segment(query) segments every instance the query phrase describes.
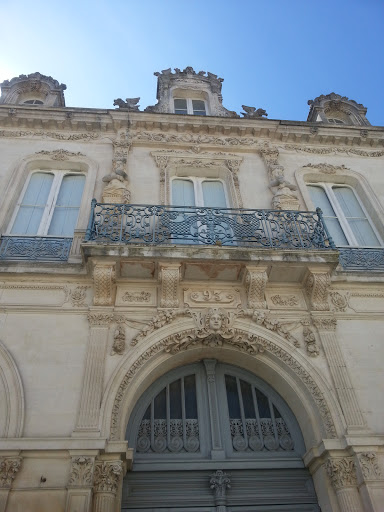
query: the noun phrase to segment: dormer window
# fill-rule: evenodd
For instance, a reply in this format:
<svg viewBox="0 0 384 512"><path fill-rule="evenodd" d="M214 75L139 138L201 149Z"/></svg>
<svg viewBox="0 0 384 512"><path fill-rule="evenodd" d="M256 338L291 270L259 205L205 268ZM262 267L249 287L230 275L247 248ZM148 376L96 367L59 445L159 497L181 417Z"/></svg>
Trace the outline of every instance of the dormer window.
<svg viewBox="0 0 384 512"><path fill-rule="evenodd" d="M206 116L206 110L205 101L187 98L181 98L177 99L174 99L174 114L193 115L197 115Z"/></svg>
<svg viewBox="0 0 384 512"><path fill-rule="evenodd" d="M44 104L43 101L36 99L30 99L32 100L27 100L23 102L23 104L30 105L42 105Z"/></svg>

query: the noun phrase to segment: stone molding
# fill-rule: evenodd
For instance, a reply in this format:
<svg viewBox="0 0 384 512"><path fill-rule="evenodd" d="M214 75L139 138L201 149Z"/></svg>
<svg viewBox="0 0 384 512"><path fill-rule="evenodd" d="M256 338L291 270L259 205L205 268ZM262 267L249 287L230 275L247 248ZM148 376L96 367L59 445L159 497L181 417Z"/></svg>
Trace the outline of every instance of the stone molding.
<svg viewBox="0 0 384 512"><path fill-rule="evenodd" d="M344 173L345 171L349 171L351 170L347 167L343 165L334 165L327 163L320 163L312 164L314 163L309 163L301 167L306 168L314 169L324 174L336 174L339 172Z"/></svg>
<svg viewBox="0 0 384 512"><path fill-rule="evenodd" d="M323 394L311 375L289 351L285 350L270 340L240 328L233 328L231 322L231 317L227 316L223 324L215 330L203 327L198 337L196 333L196 327L177 332L161 339L143 352L132 364L121 381L114 399L110 427L110 439L115 440L119 439L119 433L120 417L125 393L135 375L147 362L158 354L162 353L171 355L188 349L202 346L215 347L228 346L254 357L265 356L269 354L278 359L299 377L311 395L323 420L324 427L329 438L336 438L336 430L329 407ZM196 320L207 322L207 311L198 316ZM271 329L280 334L280 327L271 324ZM263 324L263 319L257 320L258 316L255 316L259 326ZM246 311L244 316L251 316Z"/></svg>
<svg viewBox="0 0 384 512"><path fill-rule="evenodd" d="M95 458L87 456L76 456L71 458L71 467L70 474L68 482L68 487L92 487L93 483L93 479L94 467Z"/></svg>
<svg viewBox="0 0 384 512"><path fill-rule="evenodd" d="M350 487L357 487L357 481L356 468L355 463L353 457L347 457L333 458L333 457L328 459L325 465L326 471L335 490L343 489Z"/></svg>
<svg viewBox="0 0 384 512"><path fill-rule="evenodd" d="M178 292L180 277L180 265L173 265L171 266L160 266L159 273L159 281L161 285L160 296L160 307L165 308L178 308L179 306Z"/></svg>
<svg viewBox="0 0 384 512"><path fill-rule="evenodd" d="M22 461L22 457L0 457L0 489L10 489L15 478L21 467Z"/></svg>
<svg viewBox="0 0 384 512"><path fill-rule="evenodd" d="M114 315L111 313L107 313L91 312L89 313L88 314L88 320L91 328L94 327L109 327L110 323L114 320Z"/></svg>
<svg viewBox="0 0 384 512"><path fill-rule="evenodd" d="M282 148L289 151L292 151L308 153L325 155L336 154L340 154L353 155L367 157L372 157L376 158L384 156L384 150L374 151L368 151L357 148L350 147L326 146L310 146L302 144L285 144Z"/></svg>
<svg viewBox="0 0 384 512"><path fill-rule="evenodd" d="M123 472L123 465L122 461L118 460L112 461L98 461L98 459L95 463L94 480L93 484L95 493L113 493L115 496L119 488L120 482Z"/></svg>
<svg viewBox="0 0 384 512"><path fill-rule="evenodd" d="M94 293L94 306L109 306L113 305L113 290L116 279L115 262L109 263L95 262L93 271Z"/></svg>
<svg viewBox="0 0 384 512"><path fill-rule="evenodd" d="M331 281L329 272L311 271L309 268L305 282L304 287L310 303L311 309L315 311L329 311L330 308L328 302L328 294Z"/></svg>
<svg viewBox="0 0 384 512"><path fill-rule="evenodd" d="M247 295L248 308L253 309L266 309L265 290L268 279L267 268L258 268L246 267L244 279L244 283Z"/></svg>

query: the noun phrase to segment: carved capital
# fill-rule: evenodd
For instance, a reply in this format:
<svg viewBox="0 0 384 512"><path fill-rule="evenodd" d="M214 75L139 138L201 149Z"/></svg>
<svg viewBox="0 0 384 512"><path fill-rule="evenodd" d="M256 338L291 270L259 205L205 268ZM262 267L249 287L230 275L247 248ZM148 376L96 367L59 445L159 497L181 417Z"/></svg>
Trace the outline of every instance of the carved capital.
<svg viewBox="0 0 384 512"><path fill-rule="evenodd" d="M268 279L266 268L255 269L251 267L246 267L246 270L244 278L244 282L247 294L248 306L251 309L266 309L265 294L265 289Z"/></svg>
<svg viewBox="0 0 384 512"><path fill-rule="evenodd" d="M226 492L231 486L230 474L229 475L221 470L217 470L216 472L211 475L210 482L210 488L214 491L215 497L215 506L222 505L226 505Z"/></svg>
<svg viewBox="0 0 384 512"><path fill-rule="evenodd" d="M352 457L344 457L342 458L329 458L325 465L326 470L332 484L336 491L340 489L357 486L357 480L355 463Z"/></svg>
<svg viewBox="0 0 384 512"><path fill-rule="evenodd" d="M94 305L101 306L108 306L113 305L113 287L116 279L115 270L115 263L102 263L96 262L94 268L93 274L94 288Z"/></svg>
<svg viewBox="0 0 384 512"><path fill-rule="evenodd" d="M88 320L91 328L92 327L109 327L110 323L112 322L114 318L112 313L89 313L88 316Z"/></svg>
<svg viewBox="0 0 384 512"><path fill-rule="evenodd" d="M313 272L309 270L305 282L305 290L309 300L311 308L316 311L329 311L328 297L328 293L330 285L330 276L329 272L323 272L313 271Z"/></svg>
<svg viewBox="0 0 384 512"><path fill-rule="evenodd" d="M118 460L119 461L96 461L95 465L94 478L94 491L97 493L109 493L116 494L119 487L120 482L123 472L122 461Z"/></svg>
<svg viewBox="0 0 384 512"><path fill-rule="evenodd" d="M313 316L312 314L312 319L313 323L318 330L319 331L332 331L332 332L336 331L337 323L337 322L336 318L332 317L321 317Z"/></svg>
<svg viewBox="0 0 384 512"><path fill-rule="evenodd" d="M360 453L357 457L362 476L364 480L378 480L382 478L382 471L379 465L378 459L376 453L372 452L366 452Z"/></svg>
<svg viewBox="0 0 384 512"><path fill-rule="evenodd" d="M165 308L179 308L178 291L178 287L180 279L180 265L174 266L164 266L160 267L159 276L159 280L161 284L161 292L160 307Z"/></svg>
<svg viewBox="0 0 384 512"><path fill-rule="evenodd" d="M12 483L21 467L22 457L0 457L0 489L11 489Z"/></svg>
<svg viewBox="0 0 384 512"><path fill-rule="evenodd" d="M71 469L68 483L68 487L92 487L93 482L94 464L94 457L77 456L71 458Z"/></svg>

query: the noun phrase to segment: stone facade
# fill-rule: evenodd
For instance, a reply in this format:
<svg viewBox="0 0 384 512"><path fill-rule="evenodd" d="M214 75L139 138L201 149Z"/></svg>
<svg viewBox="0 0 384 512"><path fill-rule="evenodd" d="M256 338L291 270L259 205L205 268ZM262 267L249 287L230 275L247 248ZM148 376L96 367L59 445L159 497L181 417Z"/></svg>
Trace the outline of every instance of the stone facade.
<svg viewBox="0 0 384 512"><path fill-rule="evenodd" d="M4 191L0 215L0 512L16 510L78 512L120 511L122 479L135 462L134 447L127 444L126 428L134 407L149 385L171 370L204 359L207 367L215 360L242 368L263 379L284 399L297 419L305 444L303 464L311 473L322 512L381 511L384 503L384 409L380 398L383 390L384 272L384 128L369 126L364 106L333 93L312 100L307 123L265 119L265 110L247 106L242 118L222 105L222 78L188 68L158 72L158 104L139 111L138 99L115 100L116 110L65 108L64 85L37 72L3 82L0 103L0 187ZM314 224L296 212L314 212L315 206L307 185L346 186L355 194L378 241L375 247L337 247L319 232L319 216ZM165 208L175 202L174 180L186 180L194 185L197 202L204 180L221 184L229 212L195 202L204 214L192 224L191 212ZM84 186L79 204L66 208L78 208L72 234L52 233L53 217L59 211L65 176L80 178ZM20 211L31 206L23 198L33 175L52 176L48 199L50 208L36 196L23 233L14 229ZM225 468L210 466L213 507L225 512L235 480ZM255 231L266 222L269 227L261 236L251 238L244 214L259 219ZM183 239L173 228L184 214L188 232ZM175 105L184 105L187 113L175 114ZM209 380L209 397L213 396L214 380ZM217 227L208 234L212 221Z"/></svg>

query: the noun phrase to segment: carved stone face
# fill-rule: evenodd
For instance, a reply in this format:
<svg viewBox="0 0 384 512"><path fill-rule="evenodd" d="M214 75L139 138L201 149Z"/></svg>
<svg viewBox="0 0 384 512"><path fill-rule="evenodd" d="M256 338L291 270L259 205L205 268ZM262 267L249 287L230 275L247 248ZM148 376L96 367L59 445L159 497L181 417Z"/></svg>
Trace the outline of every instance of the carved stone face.
<svg viewBox="0 0 384 512"><path fill-rule="evenodd" d="M209 320L209 327L214 331L218 331L222 326L222 319L220 313L216 311L214 311L210 317Z"/></svg>

